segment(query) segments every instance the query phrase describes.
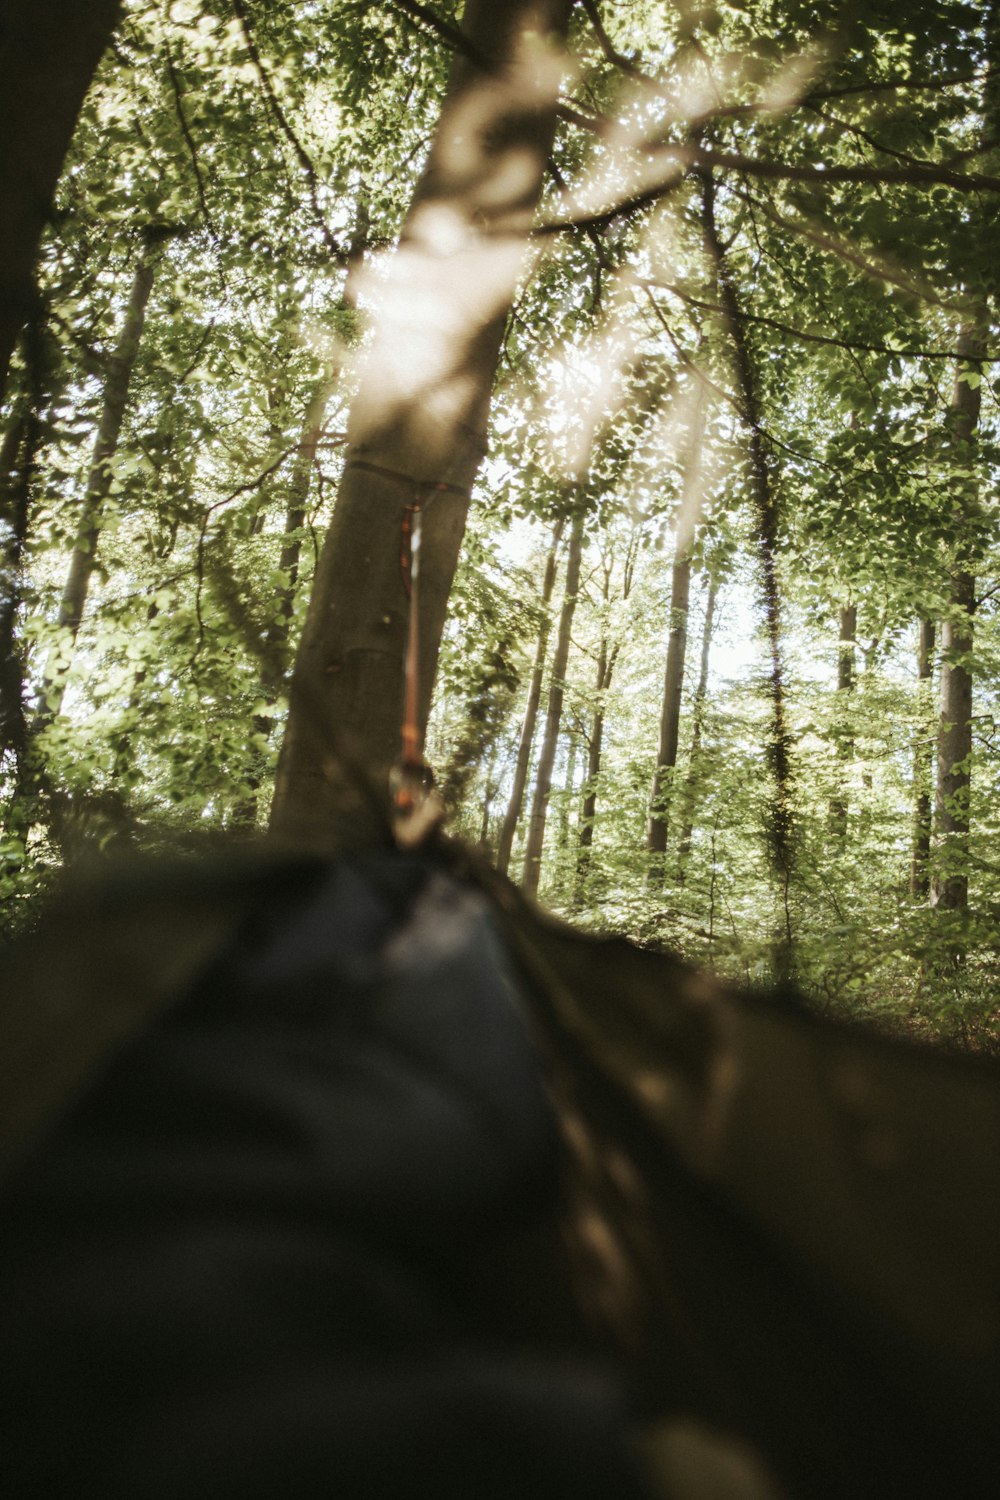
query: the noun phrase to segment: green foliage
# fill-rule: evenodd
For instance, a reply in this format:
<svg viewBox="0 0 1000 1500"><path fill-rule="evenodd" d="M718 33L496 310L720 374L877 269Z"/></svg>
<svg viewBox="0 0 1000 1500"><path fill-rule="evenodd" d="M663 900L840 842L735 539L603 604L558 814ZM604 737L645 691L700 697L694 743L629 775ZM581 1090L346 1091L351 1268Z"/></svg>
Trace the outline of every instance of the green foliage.
<svg viewBox="0 0 1000 1500"><path fill-rule="evenodd" d="M495 844L510 789L542 615L541 582L552 524L583 504L588 532L542 871L541 897L581 922L618 929L756 983L784 964L819 1005L961 1044L995 1048L1000 777L997 507L997 191L960 174L997 175L994 16L960 0L877 0L862 8L812 0L682 5L604 0L602 38L578 6L570 41L575 53L542 218L585 225L540 236L508 327L491 429L442 650L428 743L459 832ZM126 842L155 847L205 831L244 832L263 825L285 714L284 679L333 502L369 300L346 285L350 256L393 246L426 149L451 58L441 35L393 7L341 0L302 5L133 0L88 102L61 183L39 271L40 312L15 368L0 486L7 658L31 743L0 746L0 893L13 931L64 858ZM970 906L945 912L910 894L914 805L936 724L915 679L914 622L955 618L950 579L962 568L976 575L969 831L932 851L970 874ZM767 858L774 804L746 417L717 270L705 244L700 173L714 172L719 236L738 297L776 509L786 697L793 751L794 866L784 879ZM100 525L86 614L75 642L57 622L110 367L136 265L154 247L154 283ZM670 777L668 857L651 873L645 845L677 536L686 537L694 568L678 763ZM708 576L721 586L706 699L695 703ZM853 687L837 692L838 611L858 607ZM302 445L310 402L321 384L332 392L303 488ZM956 390L982 399L974 439L955 425ZM59 714L45 714L46 685L57 665L68 685ZM588 851L580 843L587 791L597 797ZM604 743L596 774L587 765L599 719ZM615 657L611 682L596 686L601 653Z"/></svg>

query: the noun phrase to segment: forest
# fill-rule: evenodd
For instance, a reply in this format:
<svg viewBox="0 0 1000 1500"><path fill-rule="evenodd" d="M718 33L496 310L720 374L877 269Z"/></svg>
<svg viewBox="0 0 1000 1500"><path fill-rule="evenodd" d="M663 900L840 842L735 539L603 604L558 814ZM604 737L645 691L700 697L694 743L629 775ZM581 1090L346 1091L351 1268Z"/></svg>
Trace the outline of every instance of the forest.
<svg viewBox="0 0 1000 1500"><path fill-rule="evenodd" d="M6 376L0 448L0 887L4 941L21 932L64 865L255 836L320 842L331 825L429 764L451 828L555 913L710 966L744 985L790 980L819 1008L958 1047L1000 1052L1000 537L997 486L1000 428L1000 10L989 0L298 0L106 0L86 6L19 0L0 40L0 193L0 345Z"/></svg>

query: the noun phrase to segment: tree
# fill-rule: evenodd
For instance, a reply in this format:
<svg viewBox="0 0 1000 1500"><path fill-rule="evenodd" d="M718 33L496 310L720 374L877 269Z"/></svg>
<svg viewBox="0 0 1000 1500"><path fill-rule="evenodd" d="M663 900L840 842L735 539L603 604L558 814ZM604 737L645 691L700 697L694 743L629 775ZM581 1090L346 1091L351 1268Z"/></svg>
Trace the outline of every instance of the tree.
<svg viewBox="0 0 1000 1500"><path fill-rule="evenodd" d="M934 754L929 732L930 687L933 679L935 636L935 626L932 620L919 620L917 627L916 665L917 669L916 728L913 761L913 824L910 875L910 893L917 899L926 901L930 893L930 859L932 832L932 785Z"/></svg>
<svg viewBox="0 0 1000 1500"><path fill-rule="evenodd" d="M608 693L611 686L622 643L620 638L612 641L608 615L611 603L612 568L614 559L612 554L603 559L601 612L598 649L593 694L593 711L590 731L587 741L588 756L581 813L576 875L576 901L582 898L589 868L597 811L599 779L601 771ZM623 604L628 600L633 584L636 559L637 539L634 532L627 544L623 568L620 597Z"/></svg>
<svg viewBox="0 0 1000 1500"><path fill-rule="evenodd" d="M461 29L445 7L132 0L85 101L37 254L35 310L12 362L0 453L1 820L31 837L0 836L0 890L11 922L72 849L128 841L151 848L259 825L286 721L285 673L299 659L275 830L322 841L355 795L343 765L360 760L375 787L371 823L384 827L386 764L396 756L416 520L422 536L413 753L431 700L428 748L459 835L495 838L508 864L553 649L539 532L551 536L578 474L586 473L588 521L543 838L531 864L556 908L714 962L750 983L775 973L778 925L798 982L828 1005L983 1044L990 1039L1000 827L1000 557L996 545L996 179L991 116L995 14L954 0L907 0L842 21L839 5L610 6L546 6L542 25L565 35L570 66L541 62L530 108L510 102L544 47L513 54L521 6L473 4ZM26 727L38 714L128 290L137 265L137 226L169 223L119 431L95 567L88 537L76 552L88 595L75 632L73 690L32 748L49 795L30 801L22 774ZM672 720L669 887L645 877L674 563L727 586L720 618L711 585L691 688ZM914 730L913 621L950 622L958 634L943 650L949 691L967 671L976 704L947 712L975 753L972 779L943 789L936 834L927 850L928 731ZM697 484L691 391L709 392L704 509L687 553L660 549ZM642 537L628 609L606 606L593 564L603 538ZM912 856L920 895L929 865L974 879L967 905L927 912L908 893ZM367 213L369 256L347 305L352 239ZM979 390L974 441L961 438L957 397ZM941 769L950 777L972 763L941 738ZM853 681L828 670L838 628ZM959 930L963 964L934 963ZM489 138L464 165L456 138ZM975 315L975 346L962 355L957 333ZM447 314L423 320L422 287ZM671 623L684 617L682 568ZM332 780L316 773L326 745Z"/></svg>
<svg viewBox="0 0 1000 1500"><path fill-rule="evenodd" d="M46 668L41 719L44 723L59 715L73 651L86 604L90 580L97 563L97 552L105 506L113 484L115 458L154 279L156 253L165 233L159 225L143 233L143 245L130 290L119 337L107 363L100 419L79 515L69 568L59 607L57 626L62 635Z"/></svg>
<svg viewBox="0 0 1000 1500"><path fill-rule="evenodd" d="M528 895L536 895L538 890L549 800L561 723L573 623L579 591L583 544L584 512L579 506L572 520L569 542L563 598L552 665L546 714L525 843L522 886Z"/></svg>
<svg viewBox="0 0 1000 1500"><path fill-rule="evenodd" d="M961 338L962 361L957 369L950 413L951 459L957 471L953 520L956 538L956 553L950 578L947 612L941 623L940 722L938 735L935 822L940 846L931 895L932 903L945 909L964 908L968 903L968 838L970 826L973 684L971 659L975 603L975 582L970 557L977 485L968 477L980 410L980 373L975 356L980 346L979 327L966 325Z"/></svg>
<svg viewBox="0 0 1000 1500"><path fill-rule="evenodd" d="M428 164L415 193L391 271L384 316L352 409L350 439L333 521L320 557L292 680L290 714L277 775L272 825L278 835L322 842L345 796L358 816L355 766L382 778L398 755L400 687L408 631L398 563L404 518L419 509L422 525L417 704L417 732L426 726L436 660L474 477L482 458L493 379L508 310L555 129L557 74L540 41L565 35L570 0L511 0L501 8L484 0L470 0L463 21L464 51L457 57ZM400 326L401 297L416 322ZM387 518L373 528L372 512Z"/></svg>
<svg viewBox="0 0 1000 1500"><path fill-rule="evenodd" d="M558 553L565 522L561 518L554 527L544 569L540 604L542 612L526 705L520 731L512 786L498 840L496 860L497 870L506 875L509 865L517 826L520 819L528 777L538 715L551 622L549 611L556 578Z"/></svg>
<svg viewBox="0 0 1000 1500"><path fill-rule="evenodd" d="M0 401L6 388L9 363L20 329L37 311L32 273L38 245L83 99L119 16L120 0L89 0L85 6L70 0L8 0L0 40Z"/></svg>

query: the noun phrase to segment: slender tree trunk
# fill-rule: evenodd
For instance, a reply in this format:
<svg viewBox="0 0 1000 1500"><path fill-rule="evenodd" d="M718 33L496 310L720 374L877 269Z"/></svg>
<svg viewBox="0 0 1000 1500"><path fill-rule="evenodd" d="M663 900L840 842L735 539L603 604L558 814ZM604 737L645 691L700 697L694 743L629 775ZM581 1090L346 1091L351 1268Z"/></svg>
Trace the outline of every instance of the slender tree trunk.
<svg viewBox="0 0 1000 1500"><path fill-rule="evenodd" d="M841 607L839 614L838 654L837 671L836 746L839 764L838 773L839 786L830 803L829 813L830 831L836 839L844 840L847 830L848 806L844 777L845 767L854 757L854 739L848 720L850 698L853 690L855 673L855 643L857 623L857 605L852 603Z"/></svg>
<svg viewBox="0 0 1000 1500"><path fill-rule="evenodd" d="M588 746L588 757L584 799L582 805L576 876L576 901L582 900L591 859L597 808L598 782L602 763L607 694L610 688L621 647L620 640L611 647L608 621L606 616L611 594L612 568L609 561L604 570L603 599L605 614L602 625L595 683L594 712ZM636 556L636 546L634 536L626 555L622 586L622 602L627 601L630 595Z"/></svg>
<svg viewBox="0 0 1000 1500"><path fill-rule="evenodd" d="M498 752L497 746L493 745L485 779L478 843L481 849L488 850L490 842L489 836L492 806L496 795L498 784L497 772Z"/></svg>
<svg viewBox="0 0 1000 1500"><path fill-rule="evenodd" d="M562 852L568 848L570 840L571 816L571 806L576 788L576 771L579 745L577 735L572 730L567 734L566 766L559 820L559 844Z"/></svg>
<svg viewBox="0 0 1000 1500"><path fill-rule="evenodd" d="M331 361L313 390L306 407L287 495L283 545L279 559L281 577L276 606L265 633L261 655L261 695L270 706L275 704L287 685L290 668L289 641L294 616L304 530L308 515L308 502L329 406L339 386L343 371L340 361ZM361 198L350 250L350 261L339 309L352 311L357 305L357 280L369 239L370 221L367 200ZM233 813L232 826L238 830L256 831L259 817L259 793L265 771L267 751L262 749L247 771L247 792ZM269 742L274 726L274 716L259 714L251 720L254 734ZM278 432L273 446L280 450L282 438Z"/></svg>
<svg viewBox="0 0 1000 1500"><path fill-rule="evenodd" d="M583 545L583 515L581 510L574 519L570 539L564 593L556 644L543 738L537 770L526 844L522 886L531 897L537 894L552 776L561 721L573 620L578 595Z"/></svg>
<svg viewBox="0 0 1000 1500"><path fill-rule="evenodd" d="M669 824L669 800L678 752L680 716L686 655L687 627L691 577L691 557L689 549L675 555L672 571L669 632L661 707L657 761L650 794L650 810L647 834L647 850L656 857L652 869L662 878L664 873Z"/></svg>
<svg viewBox="0 0 1000 1500"><path fill-rule="evenodd" d="M692 709L692 729L687 774L683 796L683 823L678 849L678 879L682 880L692 844L693 832L693 817L706 703L710 662L710 653L718 586L715 578L709 577L705 616L703 625L698 679Z"/></svg>
<svg viewBox="0 0 1000 1500"><path fill-rule="evenodd" d="M11 750L17 759L24 755L27 737L24 703L24 663L17 637L17 617L21 596L22 556L27 534L30 482L36 454L39 422L37 415L27 400L12 416L0 449L0 756Z"/></svg>
<svg viewBox="0 0 1000 1500"><path fill-rule="evenodd" d="M398 754L402 673L407 641L408 600L399 562L404 523L415 505L422 511L417 692L418 729L426 725L439 647L474 479L485 451L488 411L502 337L556 125L556 79L537 63L538 36L564 37L572 0L467 0L461 27L472 57L458 54L431 152L381 293L382 311L350 419L348 452L331 527L321 553L292 680L289 720L278 769L271 827L281 838L326 846L339 832L362 838L377 833L371 790L383 801L387 773Z"/></svg>
<svg viewBox="0 0 1000 1500"><path fill-rule="evenodd" d="M788 897L793 858L792 761L786 711L782 643L781 597L778 574L778 510L773 481L771 451L763 424L758 383L744 318L728 260L718 234L715 215L715 182L710 172L703 174L702 223L706 247L716 269L720 298L731 343L741 410L748 435L750 479L754 504L756 539L760 570L761 590L770 659L769 692L771 707L771 727L767 748L773 780L773 796L768 818L768 840L775 870L784 892L784 936L777 956L779 969L788 965L792 938Z"/></svg>
<svg viewBox="0 0 1000 1500"><path fill-rule="evenodd" d="M275 704L285 687L289 668L288 641L294 612L296 587L310 486L326 412L337 382L336 375L320 379L308 401L288 489L283 543L279 563L282 579L278 589L277 601L262 643L260 677L261 696L270 706ZM232 813L231 828L241 832L256 832L260 815L259 795L268 755L266 747L254 751L245 779L246 787ZM272 714L257 713L252 717L252 731L257 740L269 741L275 723ZM280 447L280 433L273 446Z"/></svg>
<svg viewBox="0 0 1000 1500"><path fill-rule="evenodd" d="M279 562L281 576L276 607L265 636L263 657L265 665L261 686L266 697L272 702L280 693L286 682L289 665L286 656L294 608L302 545L302 534L307 520L309 496L320 442L322 438L327 410L339 383L340 371L336 370L319 381L308 401L296 450L296 459L289 483L283 541Z"/></svg>
<svg viewBox="0 0 1000 1500"><path fill-rule="evenodd" d="M151 254L147 249L136 270L118 343L109 361L100 420L67 577L60 604L58 622L62 637L51 655L45 671L43 722L56 718L60 712L72 652L82 620L112 477L112 466L118 444L153 281L154 269Z"/></svg>
<svg viewBox="0 0 1000 1500"><path fill-rule="evenodd" d="M937 771L935 809L939 867L934 877L932 904L944 908L964 908L968 903L968 838L970 830L970 812L973 684L969 656L973 646L974 578L969 572L961 571L952 576L949 601L954 614L941 623L942 662L940 684L940 716L937 744Z"/></svg>
<svg viewBox="0 0 1000 1500"><path fill-rule="evenodd" d="M650 794L650 806L647 830L647 850L653 855L649 874L663 879L669 827L669 802L678 754L679 728L687 643L687 622L691 577L691 553L696 527L703 508L703 452L707 399L705 387L700 383L696 391L696 401L688 440L671 582L670 623L664 673L657 756Z"/></svg>
<svg viewBox="0 0 1000 1500"><path fill-rule="evenodd" d="M977 498L975 480L960 479L955 521L958 548L949 589L949 612L941 627L940 721L938 730L935 817L939 845L938 862L932 889L932 904L945 909L960 909L968 905L968 864L970 821L973 682L971 660L976 586L968 558L968 523ZM976 356L982 348L979 322L965 326L959 339L962 356L957 373L951 405L952 460L959 471L972 469L980 409L980 387L962 377L980 374Z"/></svg>
<svg viewBox="0 0 1000 1500"><path fill-rule="evenodd" d="M332 359L307 403L288 492L283 545L279 560L282 582L279 588L277 607L265 638L264 661L269 664L262 686L265 696L274 699L285 687L290 664L286 659L301 558L302 536L308 513L308 501L328 409L342 378L342 365ZM361 198L350 248L350 262L340 302L341 311L348 311L357 308L358 279L369 237L370 221L367 201Z"/></svg>
<svg viewBox="0 0 1000 1500"><path fill-rule="evenodd" d="M913 838L910 877L910 893L915 898L926 902L930 893L930 860L932 825L932 784L934 769L934 750L929 738L929 727L935 641L935 626L933 621L922 619L918 624L917 659L917 734L914 750L913 773L914 797Z"/></svg>
<svg viewBox="0 0 1000 1500"><path fill-rule="evenodd" d="M560 520L555 527L544 571L541 602L542 616L526 707L520 735L511 793L499 836L496 863L498 871L504 875L508 871L515 833L521 814L534 739L551 622L550 607L556 574L558 551L565 523Z"/></svg>
<svg viewBox="0 0 1000 1500"><path fill-rule="evenodd" d="M33 269L39 242L84 96L119 16L121 0L5 0L0 31L0 401L4 394L10 358L20 330L32 314L35 303Z"/></svg>
<svg viewBox="0 0 1000 1500"><path fill-rule="evenodd" d="M602 764L607 694L611 684L620 649L620 642L608 651L609 642L606 634L602 634L595 681L595 706L589 739L585 794L582 802L579 847L577 866L577 896L581 896L590 864L596 817L599 778Z"/></svg>

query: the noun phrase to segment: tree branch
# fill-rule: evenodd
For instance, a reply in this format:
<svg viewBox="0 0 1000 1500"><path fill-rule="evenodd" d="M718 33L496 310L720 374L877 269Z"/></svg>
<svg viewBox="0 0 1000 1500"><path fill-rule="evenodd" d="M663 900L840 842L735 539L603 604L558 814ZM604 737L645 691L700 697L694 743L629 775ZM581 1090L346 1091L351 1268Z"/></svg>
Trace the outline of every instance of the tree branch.
<svg viewBox="0 0 1000 1500"><path fill-rule="evenodd" d="M349 256L335 241L324 216L318 199L318 175L311 159L289 121L278 99L255 42L244 0L231 0L232 8L239 22L251 61L256 72L268 107L281 132L290 145L307 181L311 203L318 228L331 255L338 265L345 267L349 264Z"/></svg>
<svg viewBox="0 0 1000 1500"><path fill-rule="evenodd" d="M535 235L548 235L584 229L606 227L620 218L628 217L672 192L687 173L694 170L719 169L762 179L803 182L813 185L837 183L863 183L878 186L911 185L943 185L970 192L979 190L1000 193L1000 177L979 173L962 173L932 164L915 163L910 166L887 168L860 166L809 166L754 158L686 142L658 146L658 154L671 162L670 175L598 213L548 222L537 227Z"/></svg>
<svg viewBox="0 0 1000 1500"><path fill-rule="evenodd" d="M761 324L807 342L836 347L849 351L857 351L901 358L920 358L953 361L961 356L956 349L897 348L886 345L834 337L807 331L766 315L750 313L744 309L741 315L745 321ZM654 278L636 278L646 288L654 287L667 291L689 305L709 312L725 312L720 304L695 297L676 284L660 281ZM1000 360L1000 351L983 353L983 361Z"/></svg>

